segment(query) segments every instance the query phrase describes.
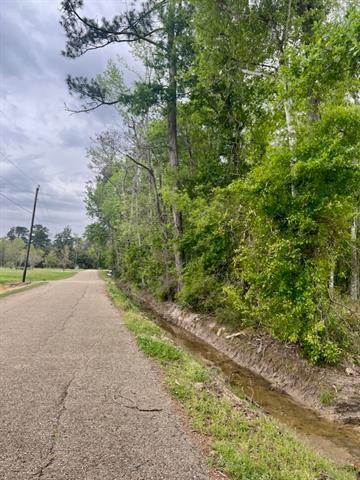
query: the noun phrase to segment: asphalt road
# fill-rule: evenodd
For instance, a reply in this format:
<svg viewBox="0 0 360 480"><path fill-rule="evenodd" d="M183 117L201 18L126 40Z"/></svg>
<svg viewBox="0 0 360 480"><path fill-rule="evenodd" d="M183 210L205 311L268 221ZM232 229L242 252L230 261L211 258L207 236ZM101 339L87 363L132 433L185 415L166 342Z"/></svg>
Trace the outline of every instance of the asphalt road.
<svg viewBox="0 0 360 480"><path fill-rule="evenodd" d="M151 363L139 350L116 310L106 296L104 284L95 271L84 271L69 279L50 283L44 286L0 299L0 480L7 480L121 480L206 480L208 476L200 454L175 411Z"/></svg>

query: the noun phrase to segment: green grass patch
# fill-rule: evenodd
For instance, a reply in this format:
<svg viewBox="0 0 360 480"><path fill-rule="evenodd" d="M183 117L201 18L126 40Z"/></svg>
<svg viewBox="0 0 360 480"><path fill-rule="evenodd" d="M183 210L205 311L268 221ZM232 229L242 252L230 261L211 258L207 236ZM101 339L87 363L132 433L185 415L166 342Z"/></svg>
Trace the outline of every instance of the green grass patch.
<svg viewBox="0 0 360 480"><path fill-rule="evenodd" d="M34 269L28 269L27 274L26 280L31 282L40 281L45 281L58 280L68 278L75 274L77 271L73 270L49 269L43 268L38 268ZM22 276L23 272L19 269L15 269L7 268L0 267L0 284L6 284L20 282L22 281Z"/></svg>
<svg viewBox="0 0 360 480"><path fill-rule="evenodd" d="M144 315L114 284L111 280L107 280L108 289L114 303L122 310L125 323L134 335L140 348L152 358L159 360L169 392L182 404L190 418L193 427L210 439L211 449L209 461L212 466L223 471L232 480L355 480L355 473L351 468L341 467L318 455L304 445L287 429L278 425L272 420L256 411L253 405L241 402L242 407L237 406L218 388L219 382L214 371L205 367L189 354L173 344L160 327Z"/></svg>
<svg viewBox="0 0 360 480"><path fill-rule="evenodd" d="M160 360L167 361L174 361L182 359L182 352L178 349L172 345L163 342L163 341L145 336L138 336L137 339L139 345L144 352L151 357L156 358Z"/></svg>
<svg viewBox="0 0 360 480"><path fill-rule="evenodd" d="M331 405L331 404L333 400L334 396L333 392L332 392L328 390L324 390L320 395L320 401L322 405L327 406Z"/></svg>

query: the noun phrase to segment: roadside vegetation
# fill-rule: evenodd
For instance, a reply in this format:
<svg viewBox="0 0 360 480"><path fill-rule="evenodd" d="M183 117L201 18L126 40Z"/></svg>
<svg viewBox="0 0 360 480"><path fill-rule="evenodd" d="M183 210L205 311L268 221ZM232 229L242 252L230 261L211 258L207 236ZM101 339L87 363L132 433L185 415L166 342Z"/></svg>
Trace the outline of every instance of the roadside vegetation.
<svg viewBox="0 0 360 480"><path fill-rule="evenodd" d="M174 345L159 326L148 318L130 302L128 298L119 290L111 280L107 280L108 290L113 301L121 311L124 321L135 337L140 348L150 357L157 361L163 371L165 384L173 397L181 403L190 419L191 426L207 438L209 466L226 474L230 480L290 480L318 480L322 479L341 480L355 480L355 471L351 468L340 467L319 456L305 446L286 429L278 425L245 399L237 399L219 378L217 372L205 367L186 352Z"/></svg>
<svg viewBox="0 0 360 480"><path fill-rule="evenodd" d="M99 108L117 108L122 118L122 130L104 130L94 139L88 155L96 179L87 186L87 210L93 220L87 235L101 265L110 268L124 281L146 289L158 298L171 299L199 311L212 313L238 330L244 327L265 330L282 341L297 343L311 362L337 364L347 355L358 362L360 325L359 304L360 109L359 104L359 42L360 13L355 2L326 0L272 1L150 0L131 11L106 20L84 18L81 0L62 0L62 24L67 38L63 54L73 59L116 42L129 42L135 57L144 64L144 73L129 85L124 78L125 64L114 58L105 72L94 72L94 79L68 76L69 91L80 100L72 110L86 112Z"/></svg>

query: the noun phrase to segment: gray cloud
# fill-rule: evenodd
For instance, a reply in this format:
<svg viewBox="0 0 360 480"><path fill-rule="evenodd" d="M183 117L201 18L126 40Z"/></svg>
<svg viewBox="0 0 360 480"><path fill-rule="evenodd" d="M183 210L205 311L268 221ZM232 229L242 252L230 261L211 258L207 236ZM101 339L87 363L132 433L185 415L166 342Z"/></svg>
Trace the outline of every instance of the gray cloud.
<svg viewBox="0 0 360 480"><path fill-rule="evenodd" d="M69 128L65 128L60 132L59 136L62 141L62 145L65 147L76 148L76 147L80 147L80 148L84 146L84 137L86 137L86 134L80 127L74 128L67 127Z"/></svg>
<svg viewBox="0 0 360 480"><path fill-rule="evenodd" d="M69 224L76 233L81 233L87 222L83 200L85 185L92 175L87 166L86 150L91 138L104 129L122 125L115 108L104 108L90 114L71 115L65 110L64 105L76 105L77 101L68 94L65 80L66 74L93 76L103 71L109 59L119 55L134 68L141 68L132 58L129 49L123 44L90 53L76 60L65 59L60 53L66 43L60 23L59 1L51 0L3 0L0 16L0 152L19 166L25 176L0 154L0 192L27 210L31 209L33 195L37 182L41 185L39 198L38 221L48 226L53 234ZM27 225L30 220L29 213L0 196L0 236L15 224ZM85 13L99 17L113 15L120 4L115 0L85 0ZM125 80L130 83L135 75L127 71Z"/></svg>

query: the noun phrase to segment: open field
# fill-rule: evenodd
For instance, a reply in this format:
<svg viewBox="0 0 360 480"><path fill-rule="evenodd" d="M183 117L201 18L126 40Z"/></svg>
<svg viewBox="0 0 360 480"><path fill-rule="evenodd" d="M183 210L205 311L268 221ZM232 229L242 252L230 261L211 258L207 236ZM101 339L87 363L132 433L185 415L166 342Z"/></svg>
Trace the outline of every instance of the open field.
<svg viewBox="0 0 360 480"><path fill-rule="evenodd" d="M58 280L70 277L76 273L76 270L46 269L37 268L35 269L29 269L27 273L27 281L33 282L37 281L41 281ZM22 278L22 270L18 269L4 268L0 266L0 285L5 285L11 283L21 282Z"/></svg>

